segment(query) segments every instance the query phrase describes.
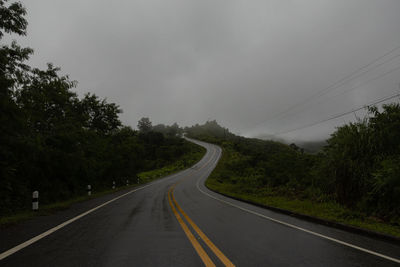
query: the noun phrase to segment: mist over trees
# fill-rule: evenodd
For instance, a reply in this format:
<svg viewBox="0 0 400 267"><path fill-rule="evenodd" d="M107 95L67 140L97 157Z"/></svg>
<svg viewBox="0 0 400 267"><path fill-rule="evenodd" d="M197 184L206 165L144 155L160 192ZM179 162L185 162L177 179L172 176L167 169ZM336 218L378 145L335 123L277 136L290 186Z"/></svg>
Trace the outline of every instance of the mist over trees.
<svg viewBox="0 0 400 267"><path fill-rule="evenodd" d="M0 135L0 215L10 214L16 211L30 207L32 191L39 190L41 203L44 204L85 194L87 184L91 184L94 191L111 188L112 181L116 181L119 185L125 184L127 179L133 180L139 172L160 168L175 161L190 151L192 145L177 136L181 129L177 125L165 126L167 130L165 134L153 131L149 118L144 118L139 121L139 132L130 127L122 125L118 115L122 112L117 104L111 103L89 92L80 99L73 90L77 84L68 77L59 74L60 69L50 64L43 70L31 67L26 63L33 51L31 48L20 47L15 41L10 44L3 44L4 34L12 34L25 35L27 24L25 17L26 11L19 2L0 1L0 79Z"/></svg>
<svg viewBox="0 0 400 267"><path fill-rule="evenodd" d="M185 128L186 136L200 139L221 145L224 149L222 158L212 176L220 186L224 186L233 192L258 195L267 194L286 196L290 198L309 199L318 202L326 202L333 201L353 210L391 222L399 225L400 215L400 105L394 103L382 106L382 111L375 107L369 109L369 117L363 120L340 127L331 135L322 151L317 154L307 154L294 144L288 145L273 141L246 138L233 135L214 121L201 125Z"/></svg>
<svg viewBox="0 0 400 267"><path fill-rule="evenodd" d="M190 127L186 127L184 128L184 132L189 136L195 136L200 139L204 139L205 138L211 141L215 141L223 139L234 139L241 138L238 136L233 135L235 134L230 133L228 129L223 127L218 124L216 120L211 120L213 121L208 121L204 124L202 125L196 124Z"/></svg>

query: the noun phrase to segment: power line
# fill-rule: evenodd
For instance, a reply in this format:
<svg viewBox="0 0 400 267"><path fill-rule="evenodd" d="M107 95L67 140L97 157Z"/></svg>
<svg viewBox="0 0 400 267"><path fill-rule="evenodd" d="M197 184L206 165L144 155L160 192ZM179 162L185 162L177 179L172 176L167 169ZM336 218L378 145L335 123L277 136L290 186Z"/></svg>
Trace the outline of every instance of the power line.
<svg viewBox="0 0 400 267"><path fill-rule="evenodd" d="M366 85L367 84L376 80L378 80L400 69L400 65L396 67L395 68L378 75L356 86L354 86L350 88L335 95L329 97L324 100L326 100L340 96L356 89ZM320 103L322 101L320 101L316 103Z"/></svg>
<svg viewBox="0 0 400 267"><path fill-rule="evenodd" d="M375 69L400 56L400 53L384 61L370 69L356 75L359 72L371 66L383 58L389 55L400 48L400 46L398 46L380 56L376 58L367 64L357 69L338 81L335 82L329 86L317 92L306 99L292 106L281 112L276 114L272 117L256 125L255 127L280 117L298 107L303 105L313 99L324 95L330 91L338 88L342 86L346 83L354 79L359 77L372 70Z"/></svg>
<svg viewBox="0 0 400 267"><path fill-rule="evenodd" d="M387 63L396 58L400 57L400 54L398 54L394 56L377 65L376 65L372 68L365 71L339 84L339 85L335 86L324 92L320 91L321 92L318 96L317 94L313 97L309 98L300 105L297 105L296 107L304 104L313 98L321 97L325 95L330 92L330 91L341 87L345 84L379 67ZM399 69L400 69L400 66L396 68L384 73L385 74L379 75L357 86L353 87L348 90L344 91L344 93L346 93L353 90L365 85L371 82L387 75ZM339 94L334 97L343 94L343 92ZM295 108L294 106L293 109Z"/></svg>
<svg viewBox="0 0 400 267"><path fill-rule="evenodd" d="M374 101L364 105L358 108L343 113L337 114L326 119L320 120L320 121L308 124L301 127L289 130L276 133L272 134L275 135L279 135L288 133L292 132L311 127L324 122L342 117L344 116L355 112L370 106L378 104L394 98L400 96L400 93L396 93L396 94L378 99Z"/></svg>

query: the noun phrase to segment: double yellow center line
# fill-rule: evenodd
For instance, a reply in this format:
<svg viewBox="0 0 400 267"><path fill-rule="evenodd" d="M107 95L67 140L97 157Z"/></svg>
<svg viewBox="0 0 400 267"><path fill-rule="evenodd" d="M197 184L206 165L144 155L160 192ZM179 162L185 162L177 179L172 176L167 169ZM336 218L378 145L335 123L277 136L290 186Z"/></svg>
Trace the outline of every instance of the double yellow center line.
<svg viewBox="0 0 400 267"><path fill-rule="evenodd" d="M200 244L192 233L189 228L180 215L181 214L191 226L204 242L219 259L225 266L235 266L215 245L182 209L175 200L173 192L176 185L175 183L168 191L168 200L174 214L187 237L200 257L205 265L206 266L217 266L213 262Z"/></svg>

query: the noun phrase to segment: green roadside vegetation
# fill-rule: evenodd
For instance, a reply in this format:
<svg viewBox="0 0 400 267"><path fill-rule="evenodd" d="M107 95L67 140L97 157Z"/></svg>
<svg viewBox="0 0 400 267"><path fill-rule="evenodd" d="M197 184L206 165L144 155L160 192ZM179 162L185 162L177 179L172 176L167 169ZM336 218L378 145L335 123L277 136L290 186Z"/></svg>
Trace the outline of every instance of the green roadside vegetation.
<svg viewBox="0 0 400 267"><path fill-rule="evenodd" d="M390 235L400 237L400 104L388 104L381 110L370 108L368 118L339 127L327 141L326 146L318 153L306 153L294 144L288 145L279 142L242 137L231 134L229 130L218 125L216 121L210 121L204 124L185 128L187 136L222 146L223 153L220 161L206 182L206 186L218 192L261 205L279 208L294 212Z"/></svg>
<svg viewBox="0 0 400 267"><path fill-rule="evenodd" d="M13 224L22 222L36 216L43 216L51 214L55 212L69 208L73 204L83 202L88 200L117 192L123 190L132 189L138 186L180 171L185 169L193 165L203 157L206 151L203 147L197 145L190 142L185 141L188 147L187 152L173 163L158 169L139 173L136 180L130 181L130 185L118 186L114 189L103 190L99 192L93 192L91 196L85 195L78 196L64 201L60 201L50 204L44 205L40 205L40 209L37 211L27 210L18 212L12 215L0 217L0 227L4 227Z"/></svg>
<svg viewBox="0 0 400 267"><path fill-rule="evenodd" d="M279 208L297 213L311 216L335 222L366 229L373 231L400 237L400 228L395 222L394 224L388 223L377 217L367 215L367 214L350 209L333 201L323 201L310 198L294 193L288 195L287 188L279 188L272 189L252 187L244 187L239 183L227 183L220 179L222 170L220 169L213 172L206 182L206 186L210 189L217 192L263 206ZM223 167L229 160L229 151L224 148L220 163Z"/></svg>
<svg viewBox="0 0 400 267"><path fill-rule="evenodd" d="M184 155L174 163L159 169L143 172L138 174L139 182L142 183L146 183L158 178L173 174L180 171L190 167L200 160L206 153L206 149L200 146L190 142L184 141L190 143L190 149L188 153Z"/></svg>

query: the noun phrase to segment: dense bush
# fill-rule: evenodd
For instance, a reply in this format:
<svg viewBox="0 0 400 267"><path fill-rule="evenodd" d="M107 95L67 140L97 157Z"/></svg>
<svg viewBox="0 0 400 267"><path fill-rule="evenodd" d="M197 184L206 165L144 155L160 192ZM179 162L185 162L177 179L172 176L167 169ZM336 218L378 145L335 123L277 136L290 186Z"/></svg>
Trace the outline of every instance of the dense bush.
<svg viewBox="0 0 400 267"><path fill-rule="evenodd" d="M318 175L325 178L325 192L334 195L338 202L347 206L356 208L383 217L400 216L399 206L400 202L399 188L400 180L399 168L400 144L400 104L395 104L383 105L382 112L375 107L369 109L369 118L356 123L351 123L338 128L328 141L328 144L321 155Z"/></svg>

